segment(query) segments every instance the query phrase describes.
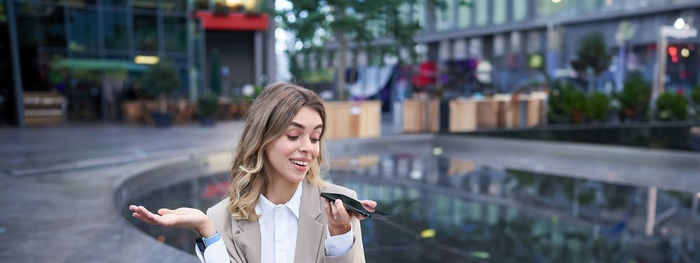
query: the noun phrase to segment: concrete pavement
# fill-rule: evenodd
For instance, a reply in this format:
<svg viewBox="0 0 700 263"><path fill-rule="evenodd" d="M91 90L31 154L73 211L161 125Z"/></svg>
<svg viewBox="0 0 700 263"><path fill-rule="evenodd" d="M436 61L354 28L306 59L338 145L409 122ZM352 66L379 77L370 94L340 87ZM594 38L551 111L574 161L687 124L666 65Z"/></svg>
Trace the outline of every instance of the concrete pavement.
<svg viewBox="0 0 700 263"><path fill-rule="evenodd" d="M0 129L0 185L0 208L0 262L197 262L193 256L160 243L136 229L121 217L119 208L115 207L114 192L120 182L154 168L178 163L192 155L233 150L242 129L242 122L223 122L212 128L205 128L197 125L179 126L162 130L149 127L114 125L95 125L30 128L23 131L11 129ZM404 152L429 155L436 146L443 147L445 154L461 156L482 165L514 167L565 175L571 170L573 176L619 183L632 183L643 185L647 182L664 183L663 178L650 173L641 177L624 171L664 173L665 178L688 178L673 186L689 189L700 189L699 170L700 154L632 148L471 137L458 137L425 134L421 135L389 135L372 139L349 139L330 141L327 148L332 158L369 153ZM629 169L624 167L626 163L636 166ZM614 171L613 177L606 171Z"/></svg>

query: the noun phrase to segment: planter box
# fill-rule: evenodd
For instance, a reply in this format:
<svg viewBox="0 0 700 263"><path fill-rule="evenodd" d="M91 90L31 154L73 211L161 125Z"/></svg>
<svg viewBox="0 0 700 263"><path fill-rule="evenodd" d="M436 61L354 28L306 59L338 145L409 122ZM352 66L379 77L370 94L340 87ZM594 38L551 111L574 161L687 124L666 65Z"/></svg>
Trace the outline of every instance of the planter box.
<svg viewBox="0 0 700 263"><path fill-rule="evenodd" d="M439 109L439 100L435 99L431 99L428 104L425 100L415 99L408 99L403 101L403 110L402 133L409 133L432 132L437 132L439 128L439 118L440 114ZM426 104L430 105L426 110Z"/></svg>
<svg viewBox="0 0 700 263"><path fill-rule="evenodd" d="M380 136L381 132L381 103L378 101L367 101L363 102L325 102L326 114L326 125L323 137L332 139L337 138L367 138Z"/></svg>
<svg viewBox="0 0 700 263"><path fill-rule="evenodd" d="M519 95L516 99L511 98L510 94L502 94L494 97L481 100L460 99L449 101L450 113L450 117L449 132L459 132L472 131L484 128L516 128L533 127L543 123L543 115L546 110L545 97L538 95Z"/></svg>
<svg viewBox="0 0 700 263"><path fill-rule="evenodd" d="M509 128L528 128L536 126L544 122L544 115L546 112L546 106L545 102L546 96L539 94L527 95L520 95L515 99L511 100L508 106L507 119L508 117L507 126Z"/></svg>
<svg viewBox="0 0 700 263"><path fill-rule="evenodd" d="M173 117L173 122L176 124L180 124L189 123L196 109L196 104L185 100L180 100L176 101L168 101L168 112L171 112Z"/></svg>
<svg viewBox="0 0 700 263"><path fill-rule="evenodd" d="M44 92L24 92L23 97L25 124L29 125L46 124L60 124L65 122L67 102L66 98L62 95L54 93Z"/></svg>

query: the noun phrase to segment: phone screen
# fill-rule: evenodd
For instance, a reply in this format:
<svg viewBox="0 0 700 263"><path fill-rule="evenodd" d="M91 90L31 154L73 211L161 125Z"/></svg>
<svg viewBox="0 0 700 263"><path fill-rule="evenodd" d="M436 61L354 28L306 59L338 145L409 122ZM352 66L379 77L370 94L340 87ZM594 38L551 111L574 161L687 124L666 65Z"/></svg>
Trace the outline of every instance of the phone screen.
<svg viewBox="0 0 700 263"><path fill-rule="evenodd" d="M382 219L386 219L390 216L380 211L371 212L365 209L363 205L358 201L352 198L342 194L332 193L321 193L321 196L332 201L339 199L343 202L344 206L351 211L369 218Z"/></svg>

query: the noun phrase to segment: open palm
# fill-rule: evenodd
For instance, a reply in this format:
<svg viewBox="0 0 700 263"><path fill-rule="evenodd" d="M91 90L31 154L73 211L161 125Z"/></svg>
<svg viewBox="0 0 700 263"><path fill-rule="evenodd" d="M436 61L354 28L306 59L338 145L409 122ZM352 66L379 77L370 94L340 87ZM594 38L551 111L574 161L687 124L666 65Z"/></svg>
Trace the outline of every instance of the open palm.
<svg viewBox="0 0 700 263"><path fill-rule="evenodd" d="M207 229L207 225L211 223L208 217L200 210L192 208L184 207L173 210L164 208L159 209L157 214L151 212L143 206L138 206L132 205L128 208L133 212L132 216L150 224L155 224L170 227L189 229L194 231L203 236L209 236Z"/></svg>

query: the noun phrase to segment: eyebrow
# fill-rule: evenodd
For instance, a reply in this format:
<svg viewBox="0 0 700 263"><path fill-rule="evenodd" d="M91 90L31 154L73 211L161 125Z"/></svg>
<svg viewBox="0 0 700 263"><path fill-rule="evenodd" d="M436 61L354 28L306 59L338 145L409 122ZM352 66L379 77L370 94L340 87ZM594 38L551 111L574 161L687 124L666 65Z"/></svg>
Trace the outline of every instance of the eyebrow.
<svg viewBox="0 0 700 263"><path fill-rule="evenodd" d="M295 122L291 122L290 126L294 126L302 129L306 129L305 128L304 126L300 124ZM313 130L314 130L318 129L323 128L323 124L319 124L321 125L317 125Z"/></svg>

